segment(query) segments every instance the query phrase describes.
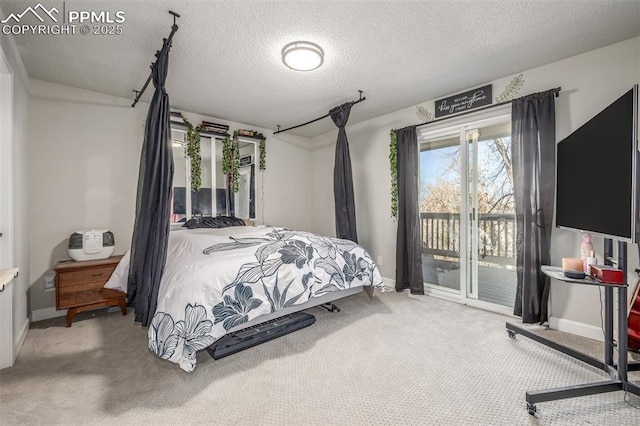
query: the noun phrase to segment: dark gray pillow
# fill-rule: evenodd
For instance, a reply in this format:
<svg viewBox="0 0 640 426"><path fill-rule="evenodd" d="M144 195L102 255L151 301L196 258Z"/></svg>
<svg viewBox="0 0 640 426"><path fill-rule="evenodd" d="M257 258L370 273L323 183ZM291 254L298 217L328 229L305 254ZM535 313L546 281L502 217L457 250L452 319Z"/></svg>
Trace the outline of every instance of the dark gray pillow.
<svg viewBox="0 0 640 426"><path fill-rule="evenodd" d="M241 219L231 216L219 216L215 217L207 216L202 217L198 216L187 221L182 225L188 229L205 228L223 228L233 226L244 226L245 222Z"/></svg>

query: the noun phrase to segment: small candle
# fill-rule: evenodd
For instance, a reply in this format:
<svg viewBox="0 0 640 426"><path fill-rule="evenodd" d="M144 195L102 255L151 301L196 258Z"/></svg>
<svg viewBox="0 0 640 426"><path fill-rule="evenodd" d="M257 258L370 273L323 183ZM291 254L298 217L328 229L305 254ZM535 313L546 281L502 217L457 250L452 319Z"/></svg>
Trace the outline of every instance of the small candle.
<svg viewBox="0 0 640 426"><path fill-rule="evenodd" d="M565 271L570 271L583 272L584 270L584 264L582 259L580 258L562 258L562 270Z"/></svg>

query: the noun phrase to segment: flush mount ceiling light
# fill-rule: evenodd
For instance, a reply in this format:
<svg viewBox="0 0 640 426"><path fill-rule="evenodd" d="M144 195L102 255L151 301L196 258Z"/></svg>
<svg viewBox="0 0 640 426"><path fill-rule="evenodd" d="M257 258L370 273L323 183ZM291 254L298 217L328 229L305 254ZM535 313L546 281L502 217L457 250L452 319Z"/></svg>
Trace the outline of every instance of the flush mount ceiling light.
<svg viewBox="0 0 640 426"><path fill-rule="evenodd" d="M321 66L324 60L324 52L321 47L313 43L304 41L298 41L287 44L282 50L282 60L285 65L293 70L304 71L308 71L316 69Z"/></svg>

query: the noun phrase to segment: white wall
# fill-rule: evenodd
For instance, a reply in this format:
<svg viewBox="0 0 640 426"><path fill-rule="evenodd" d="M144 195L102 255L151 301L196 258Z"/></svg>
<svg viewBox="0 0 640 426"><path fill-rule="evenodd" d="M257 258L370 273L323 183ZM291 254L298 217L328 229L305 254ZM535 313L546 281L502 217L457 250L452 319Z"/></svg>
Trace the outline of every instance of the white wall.
<svg viewBox="0 0 640 426"><path fill-rule="evenodd" d="M12 73L13 91L12 95L13 105L12 130L13 172L13 230L9 230L13 235L13 257L14 265L20 269L19 276L13 281L13 337L16 356L28 331L27 304L28 306L27 293L30 282L29 260L30 254L30 230L28 218L29 204L29 191L28 123L28 75L18 51L12 36L3 35L0 39L0 48Z"/></svg>
<svg viewBox="0 0 640 426"><path fill-rule="evenodd" d="M533 70L530 74L541 82L556 77L563 90L557 105L557 116L556 138L560 141L630 89L632 85L640 82L640 38L636 38L567 59ZM568 285L555 281L551 289L551 315L550 326L570 331L575 327L577 332L595 338L602 337L600 314L600 294L599 289ZM562 257L579 257L581 240L581 235L571 232L557 229L553 231L551 253L553 264L560 265ZM633 290L638 276L633 272L638 266L638 249L636 245L628 244L628 281ZM594 238L593 242L601 264L603 251L603 238ZM593 164L587 165L589 172L598 174L604 171L594 158ZM582 328L573 322L588 326Z"/></svg>
<svg viewBox="0 0 640 426"><path fill-rule="evenodd" d="M384 277L393 279L395 275L396 224L390 213L390 195L391 187L389 161L389 131L393 128L398 128L417 123L418 119L411 108L346 127L349 144L354 184L354 192L358 238L359 243L365 247L374 258L382 257L381 272ZM312 139L314 148L312 152L313 212L313 231L325 235L335 235L335 223L333 181L333 169L335 158L335 144L338 130Z"/></svg>
<svg viewBox="0 0 640 426"><path fill-rule="evenodd" d="M525 82L518 96L562 86L561 96L556 99L556 140L561 140L640 81L640 37L530 70L523 70ZM383 277L395 278L395 249L396 225L390 213L389 130L422 122L415 113L415 106L390 114L347 127L353 171L357 223L359 240L375 259L381 255L383 259L381 270ZM337 130L312 139L312 192L313 231L335 236L334 206L332 184L333 154ZM579 324L580 332L591 335L600 328L600 308L598 288L586 288L553 281L551 296L551 314L554 319L553 324L570 327L575 322ZM552 236L552 262L559 266L562 257L579 256L581 237L577 233L554 229ZM510 75L492 82L494 95L498 96L514 76ZM629 245L629 270L633 271L638 264L637 246ZM602 259L602 239L594 237L594 247ZM421 104L434 113L434 101ZM635 275L628 274L631 285L636 282ZM599 173L597 166L593 165L590 172ZM461 92L468 88L459 88Z"/></svg>
<svg viewBox="0 0 640 426"><path fill-rule="evenodd" d="M76 230L93 227L109 229L114 232L116 243L115 254L122 254L129 248L133 228L137 182L144 127L148 104L141 103L131 109L131 99L124 99L37 80L30 80L31 96L29 113L30 137L30 214L32 254L31 267L31 310L40 312L38 319L54 315L55 292L44 291L41 277L59 261L69 258L67 251L68 236ZM287 142L271 136L271 131L257 128L267 137L267 169L264 173L264 188L260 186L260 173L258 179L257 191L264 194L264 222L300 229L308 229L311 223L309 186L310 150L303 147L309 141L305 138L292 138ZM182 112L194 124L203 120L220 121L215 118ZM232 129L252 127L239 123L227 122Z"/></svg>

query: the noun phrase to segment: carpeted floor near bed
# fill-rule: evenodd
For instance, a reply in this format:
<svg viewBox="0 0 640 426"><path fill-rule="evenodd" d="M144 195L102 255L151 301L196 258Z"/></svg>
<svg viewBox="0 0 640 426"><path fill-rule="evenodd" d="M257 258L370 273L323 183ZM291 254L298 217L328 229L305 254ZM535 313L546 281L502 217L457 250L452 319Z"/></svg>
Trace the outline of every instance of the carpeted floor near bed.
<svg viewBox="0 0 640 426"><path fill-rule="evenodd" d="M342 311L334 314L317 307L309 311L318 318L313 326L218 361L201 352L194 373L184 373L178 366L158 359L147 350L147 330L133 323L133 316L102 312L80 314L69 329L64 326L64 317L33 324L15 365L0 372L0 424L137 424L306 425L532 425L580 424L640 425L640 411L625 404L623 391L538 404L535 418L526 412L525 391L605 380L601 372L521 336L509 339L504 324L511 318L431 297L394 293L377 293L372 303L363 293L337 302ZM601 354L600 343L552 332L558 338ZM640 398L628 394L629 402L640 407ZM640 373L630 373L631 380L640 380Z"/></svg>

